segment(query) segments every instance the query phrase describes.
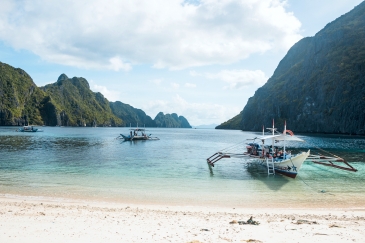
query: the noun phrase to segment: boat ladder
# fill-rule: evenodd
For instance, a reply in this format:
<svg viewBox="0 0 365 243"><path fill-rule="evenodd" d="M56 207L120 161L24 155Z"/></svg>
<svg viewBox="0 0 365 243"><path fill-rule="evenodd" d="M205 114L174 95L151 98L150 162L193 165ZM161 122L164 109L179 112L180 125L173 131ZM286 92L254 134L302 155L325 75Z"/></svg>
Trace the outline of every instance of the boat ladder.
<svg viewBox="0 0 365 243"><path fill-rule="evenodd" d="M269 159L270 158L266 158L266 162L268 171L268 175L272 175L271 174L275 175L274 162L273 158Z"/></svg>

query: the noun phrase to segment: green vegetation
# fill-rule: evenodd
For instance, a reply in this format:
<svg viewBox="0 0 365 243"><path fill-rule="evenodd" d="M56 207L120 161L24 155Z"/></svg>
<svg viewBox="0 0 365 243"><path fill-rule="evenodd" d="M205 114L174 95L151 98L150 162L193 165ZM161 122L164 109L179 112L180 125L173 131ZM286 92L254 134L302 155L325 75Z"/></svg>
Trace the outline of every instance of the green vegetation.
<svg viewBox="0 0 365 243"><path fill-rule="evenodd" d="M229 120L223 123L216 127L216 129L231 129L235 130L235 129L239 128L242 120L242 111L241 113L237 115Z"/></svg>
<svg viewBox="0 0 365 243"><path fill-rule="evenodd" d="M110 102L99 92L95 93L91 91L87 79L75 77L71 79L64 74L60 75L56 83L51 84L38 88L28 74L22 70L0 62L0 125L26 125L30 124L35 125L60 126L122 126L137 125L149 127L171 127L180 128L191 127L188 121L182 116L178 117L175 113L164 115L162 112L157 115L154 121L142 111L120 101L114 102Z"/></svg>
<svg viewBox="0 0 365 243"><path fill-rule="evenodd" d="M100 93L95 93L91 91L88 82L83 78L79 78L75 77L70 79L64 74L62 74L55 83L47 85L41 88L48 96L42 103L45 116L46 125L79 126L122 126L122 120L113 114L109 106L109 101Z"/></svg>
<svg viewBox="0 0 365 243"><path fill-rule="evenodd" d="M143 111L140 109L135 108L127 104L125 104L119 101L114 102L110 102L110 106L112 111L115 115L123 120L123 126L137 126L144 127L142 126L149 127L157 127L180 128L191 128L190 124L183 116L179 116L174 113L170 114L158 113L154 120Z"/></svg>
<svg viewBox="0 0 365 243"><path fill-rule="evenodd" d="M39 109L40 107L40 103L43 99L45 95L34 83L30 76L24 71L18 68L14 68L9 65L0 62L0 125L8 125L43 124Z"/></svg>
<svg viewBox="0 0 365 243"><path fill-rule="evenodd" d="M0 62L0 125L26 125L31 124L35 125L66 126L117 126L122 124L122 120L114 115L110 109L108 100L104 98L102 94L98 93L94 93L90 90L88 82L82 78L78 78L68 79L66 75L61 75L57 82L40 88L37 87L29 75L21 69L11 67L11 66Z"/></svg>
<svg viewBox="0 0 365 243"><path fill-rule="evenodd" d="M285 119L290 129L297 132L317 132L332 133L365 134L365 47L364 43L365 37L365 1L348 13L328 24L313 37L308 37L301 40L293 46L279 64L273 75L263 87L259 88L249 100L241 113L216 128L224 128L260 131L263 125L271 127L271 121L275 118L275 125L281 130Z"/></svg>
<svg viewBox="0 0 365 243"><path fill-rule="evenodd" d="M157 127L179 128L191 128L191 126L184 116L179 116L175 113L163 115L165 114L161 112L159 112L156 116L154 120L156 124Z"/></svg>
<svg viewBox="0 0 365 243"><path fill-rule="evenodd" d="M142 127L144 126L149 127L156 127L155 123L150 116L146 115L146 113L140 109L137 109L127 104L125 104L119 101L115 101L117 102L110 102L110 107L113 113L118 117L123 120L123 126L137 126L137 124Z"/></svg>

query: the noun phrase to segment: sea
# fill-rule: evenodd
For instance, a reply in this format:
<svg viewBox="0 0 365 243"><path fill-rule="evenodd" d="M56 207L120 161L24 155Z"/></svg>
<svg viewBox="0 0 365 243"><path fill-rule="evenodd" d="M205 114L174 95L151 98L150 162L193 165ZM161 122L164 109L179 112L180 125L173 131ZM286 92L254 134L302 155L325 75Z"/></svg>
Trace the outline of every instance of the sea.
<svg viewBox="0 0 365 243"><path fill-rule="evenodd" d="M298 208L305 207L322 208L365 207L365 137L345 135L301 134L297 135L306 142L287 143L286 147L294 152L311 150L312 154L325 153L342 157L358 170L357 172L346 171L305 161L296 179L292 179L278 174L268 176L267 169L251 160L236 158L223 159L217 162L214 167L208 166L206 159L218 151L233 148L242 153L245 149L246 144L262 133L233 130L154 128L146 128L146 133L160 140L142 141L124 141L118 137L122 134L129 134L129 128L97 127L39 127L43 132L28 133L16 132L17 127L0 127L0 196L14 198L44 199L54 201L75 200L118 203L127 203L157 205L242 207L269 207Z"/></svg>

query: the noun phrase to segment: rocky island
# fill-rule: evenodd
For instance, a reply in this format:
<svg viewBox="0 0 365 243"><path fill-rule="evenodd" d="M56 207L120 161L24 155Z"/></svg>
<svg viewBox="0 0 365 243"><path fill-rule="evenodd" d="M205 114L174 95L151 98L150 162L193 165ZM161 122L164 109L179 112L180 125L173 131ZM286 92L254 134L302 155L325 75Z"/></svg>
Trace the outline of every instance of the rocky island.
<svg viewBox="0 0 365 243"><path fill-rule="evenodd" d="M52 126L124 126L137 125L151 127L191 128L187 119L174 113L170 114L158 113L154 120L143 111L118 101L114 102L110 102L99 92L93 92L90 88L88 81L85 78L79 77L68 78L66 74L61 74L55 83L49 84L43 87L37 87L30 76L23 70L19 68L15 68L7 64L0 62L0 126L20 126L28 124Z"/></svg>
<svg viewBox="0 0 365 243"><path fill-rule="evenodd" d="M365 1L351 11L328 24L313 37L304 38L294 45L280 62L274 73L267 83L256 91L254 96L250 98L240 114L215 128L220 129L240 129L250 131L260 131L263 125L270 126L273 118L277 127L282 127L285 120L294 131L299 132L318 133L365 134L365 16Z"/></svg>

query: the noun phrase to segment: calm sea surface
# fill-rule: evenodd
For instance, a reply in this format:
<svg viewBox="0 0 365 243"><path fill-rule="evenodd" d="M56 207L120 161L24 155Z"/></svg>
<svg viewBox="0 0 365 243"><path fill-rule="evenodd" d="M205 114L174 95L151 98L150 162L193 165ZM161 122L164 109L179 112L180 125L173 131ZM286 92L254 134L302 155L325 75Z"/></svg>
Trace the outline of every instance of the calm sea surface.
<svg viewBox="0 0 365 243"><path fill-rule="evenodd" d="M351 136L300 135L307 142L291 144L292 149L305 150L309 148L315 153L316 146L342 157L351 163L359 172L350 172L306 162L295 180L279 175L267 175L265 168L258 166L248 166L243 159L222 159L211 171L206 162L207 158L218 151L260 134L249 132L207 129L175 129L147 128L147 133L160 138L160 140L147 141L124 142L115 138L121 133L129 134L128 128L89 128L43 127L44 132L28 133L15 132L16 127L0 127L0 194L37 197L76 199L114 202L183 205L199 205L239 207L252 206L270 206L295 207L310 206L314 207L343 206L361 207L365 205L365 138Z"/></svg>

